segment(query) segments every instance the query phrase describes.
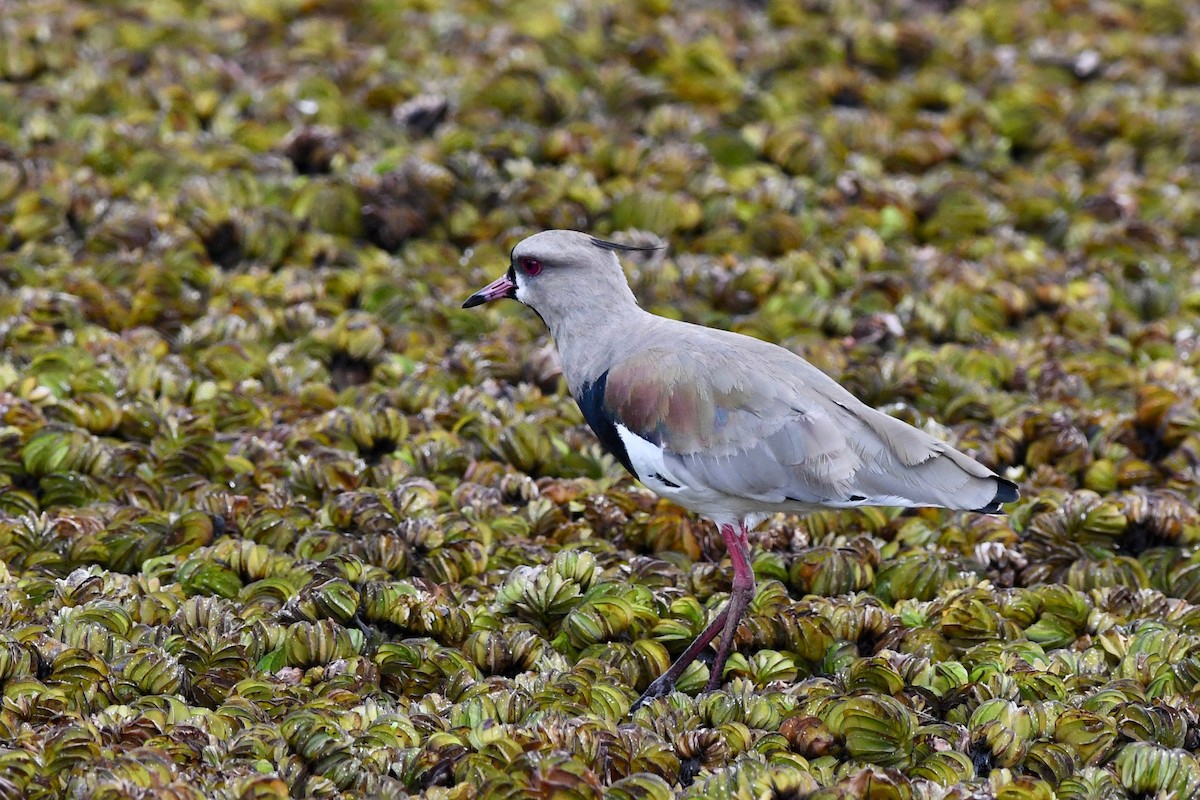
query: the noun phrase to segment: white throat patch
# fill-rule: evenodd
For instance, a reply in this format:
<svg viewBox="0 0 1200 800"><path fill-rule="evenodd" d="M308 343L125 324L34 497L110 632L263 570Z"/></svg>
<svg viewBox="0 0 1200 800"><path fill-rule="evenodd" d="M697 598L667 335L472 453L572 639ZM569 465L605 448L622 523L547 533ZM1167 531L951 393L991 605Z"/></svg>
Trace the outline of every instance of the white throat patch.
<svg viewBox="0 0 1200 800"><path fill-rule="evenodd" d="M516 269L514 273L516 287L515 294L516 299L526 305L529 305L529 303L527 287L524 282L524 277L520 269Z"/></svg>

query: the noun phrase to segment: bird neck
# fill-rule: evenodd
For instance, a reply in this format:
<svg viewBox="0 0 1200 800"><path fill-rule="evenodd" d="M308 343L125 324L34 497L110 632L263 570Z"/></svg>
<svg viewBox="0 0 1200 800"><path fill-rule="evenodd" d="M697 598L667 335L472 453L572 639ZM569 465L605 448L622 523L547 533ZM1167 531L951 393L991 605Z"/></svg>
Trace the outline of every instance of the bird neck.
<svg viewBox="0 0 1200 800"><path fill-rule="evenodd" d="M574 302L559 305L552 314L542 314L558 349L568 383L573 387L592 373L598 365L607 365L628 346L630 339L651 314L638 306L632 292L622 286L625 290L622 294L597 295L576 298ZM603 302L597 302L597 297L604 297Z"/></svg>

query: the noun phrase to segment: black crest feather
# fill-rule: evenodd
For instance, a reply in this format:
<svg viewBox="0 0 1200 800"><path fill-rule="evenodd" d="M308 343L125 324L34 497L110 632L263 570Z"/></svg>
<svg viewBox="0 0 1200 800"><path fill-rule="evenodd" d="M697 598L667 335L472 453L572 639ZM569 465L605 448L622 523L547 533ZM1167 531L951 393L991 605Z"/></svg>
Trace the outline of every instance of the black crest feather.
<svg viewBox="0 0 1200 800"><path fill-rule="evenodd" d="M604 249L616 252L651 252L662 249L666 247L665 243L649 245L633 245L603 240L596 237L591 237L591 241L594 246Z"/></svg>

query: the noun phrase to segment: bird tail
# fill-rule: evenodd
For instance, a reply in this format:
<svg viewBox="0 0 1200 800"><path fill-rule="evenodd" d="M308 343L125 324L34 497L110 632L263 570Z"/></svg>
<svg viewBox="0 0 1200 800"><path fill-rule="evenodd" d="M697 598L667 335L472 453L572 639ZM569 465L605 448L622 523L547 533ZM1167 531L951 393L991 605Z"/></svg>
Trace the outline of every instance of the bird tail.
<svg viewBox="0 0 1200 800"><path fill-rule="evenodd" d="M856 505L889 505L915 507L938 507L992 514L1003 514L1002 505L1019 499L1019 491L1015 484L994 474L989 470L961 453L947 448L947 452L935 456L923 463L898 469L863 470L856 476L855 487Z"/></svg>
<svg viewBox="0 0 1200 800"><path fill-rule="evenodd" d="M984 506L972 510L980 513L997 514L1003 514L1002 504L1018 501L1020 495L1017 484L997 476L993 478L996 484L996 493L992 500Z"/></svg>

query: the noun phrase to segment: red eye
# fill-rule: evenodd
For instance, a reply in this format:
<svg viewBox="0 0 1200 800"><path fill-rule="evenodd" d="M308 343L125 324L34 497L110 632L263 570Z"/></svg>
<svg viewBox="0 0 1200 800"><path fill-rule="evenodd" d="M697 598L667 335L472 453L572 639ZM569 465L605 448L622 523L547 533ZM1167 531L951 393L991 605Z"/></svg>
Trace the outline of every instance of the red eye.
<svg viewBox="0 0 1200 800"><path fill-rule="evenodd" d="M522 270L531 276L536 276L542 271L543 267L542 263L534 258L526 257L522 257L519 261Z"/></svg>

